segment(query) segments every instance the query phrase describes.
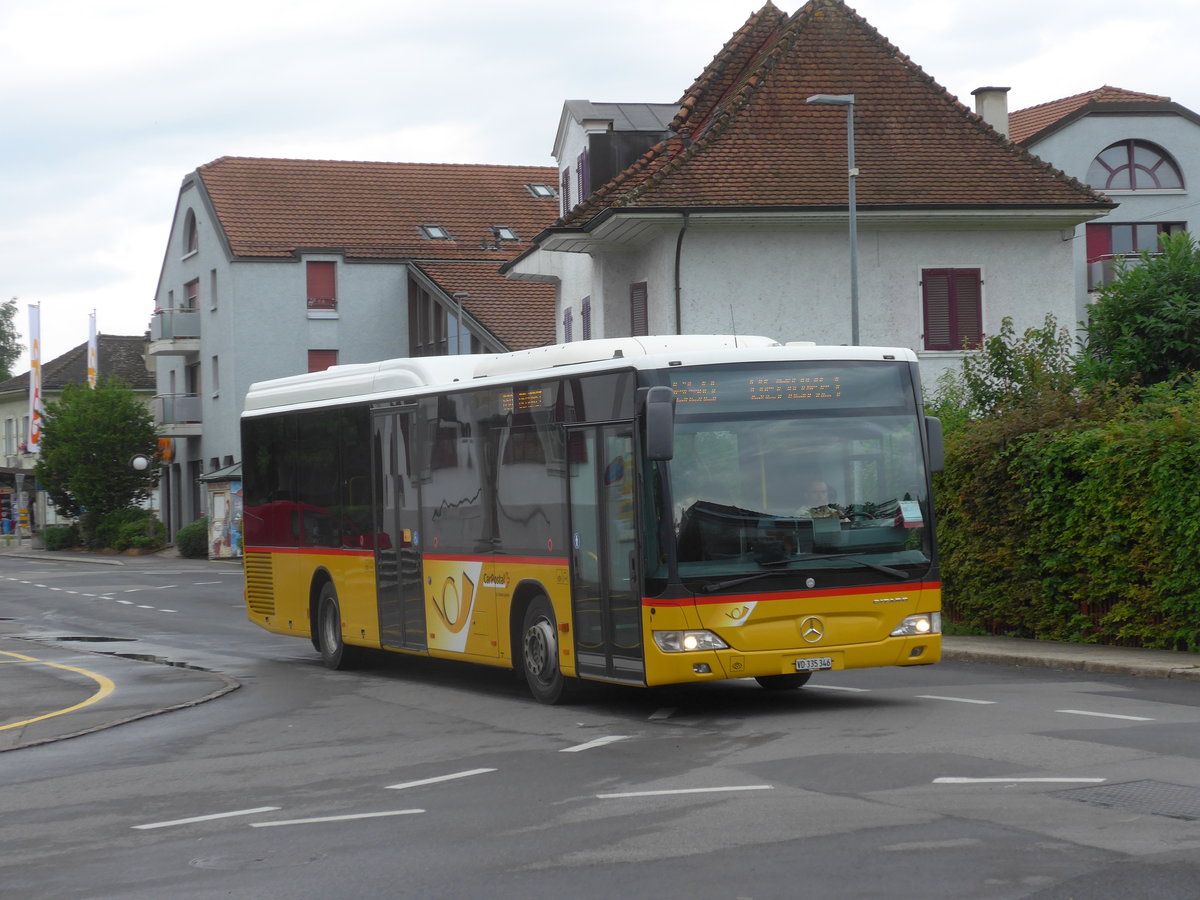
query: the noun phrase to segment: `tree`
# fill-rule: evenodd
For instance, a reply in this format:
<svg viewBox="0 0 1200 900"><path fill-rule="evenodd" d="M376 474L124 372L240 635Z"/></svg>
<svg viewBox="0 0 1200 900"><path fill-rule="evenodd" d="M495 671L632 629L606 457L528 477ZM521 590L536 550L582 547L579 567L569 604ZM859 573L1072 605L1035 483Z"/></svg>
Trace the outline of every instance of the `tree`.
<svg viewBox="0 0 1200 900"><path fill-rule="evenodd" d="M19 335L15 323L15 319L18 307L16 297L0 304L0 381L5 381L13 376L12 368L20 356L24 348L18 339Z"/></svg>
<svg viewBox="0 0 1200 900"><path fill-rule="evenodd" d="M1138 383L1148 385L1172 379L1181 374L1200 370L1200 248L1188 234L1162 235L1157 256L1144 251L1136 264L1122 267L1113 281L1101 288L1084 327L1085 341L1078 374L1085 383L1111 381L1121 384Z"/></svg>
<svg viewBox="0 0 1200 900"><path fill-rule="evenodd" d="M149 496L158 479L157 432L150 412L129 387L118 379L102 378L94 390L83 384L67 385L58 401L46 403L36 477L62 514L82 517L83 531L89 534L107 514L127 508ZM146 470L138 472L130 464L131 458L142 453L153 460Z"/></svg>

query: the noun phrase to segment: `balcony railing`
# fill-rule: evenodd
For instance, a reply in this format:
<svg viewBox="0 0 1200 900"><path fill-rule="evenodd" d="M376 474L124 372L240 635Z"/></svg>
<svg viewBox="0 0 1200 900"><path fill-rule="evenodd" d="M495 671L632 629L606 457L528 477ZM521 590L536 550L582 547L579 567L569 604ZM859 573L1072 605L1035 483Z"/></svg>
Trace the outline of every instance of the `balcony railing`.
<svg viewBox="0 0 1200 900"><path fill-rule="evenodd" d="M188 424L194 424L202 422L202 410L200 396L193 394L165 394L155 396L153 402L153 413L156 422L163 425Z"/></svg>
<svg viewBox="0 0 1200 900"><path fill-rule="evenodd" d="M1112 254L1095 260L1088 263L1088 291L1093 292L1114 280L1117 275L1119 266L1130 267L1136 266L1141 260L1141 253L1133 253L1131 254ZM1150 254L1155 257L1160 254Z"/></svg>
<svg viewBox="0 0 1200 900"><path fill-rule="evenodd" d="M151 341L200 338L201 333L201 320L199 312L194 309L186 308L178 309L161 309L156 311L151 323Z"/></svg>

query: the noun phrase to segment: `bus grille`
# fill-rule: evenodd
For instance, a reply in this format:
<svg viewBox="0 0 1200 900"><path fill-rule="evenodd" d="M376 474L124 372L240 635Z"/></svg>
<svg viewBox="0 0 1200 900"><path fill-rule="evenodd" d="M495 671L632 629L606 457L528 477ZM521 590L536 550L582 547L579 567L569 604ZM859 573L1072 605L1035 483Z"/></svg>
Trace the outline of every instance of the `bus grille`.
<svg viewBox="0 0 1200 900"><path fill-rule="evenodd" d="M246 587L245 591L247 606L251 612L264 616L275 615L275 604L273 586L273 562L271 554L263 553L246 553L244 563Z"/></svg>

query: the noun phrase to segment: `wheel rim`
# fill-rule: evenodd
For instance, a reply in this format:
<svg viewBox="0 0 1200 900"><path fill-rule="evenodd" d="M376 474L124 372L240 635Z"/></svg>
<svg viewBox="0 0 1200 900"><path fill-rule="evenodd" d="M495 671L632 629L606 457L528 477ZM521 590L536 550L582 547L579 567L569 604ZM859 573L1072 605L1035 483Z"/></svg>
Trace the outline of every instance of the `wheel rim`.
<svg viewBox="0 0 1200 900"><path fill-rule="evenodd" d="M541 683L550 683L556 671L557 653L554 631L547 619L541 618L526 631L524 642L524 659L527 672Z"/></svg>
<svg viewBox="0 0 1200 900"><path fill-rule="evenodd" d="M338 617L334 612L332 604L325 604L322 620L323 642L330 652L335 652L340 643L340 630L338 626Z"/></svg>

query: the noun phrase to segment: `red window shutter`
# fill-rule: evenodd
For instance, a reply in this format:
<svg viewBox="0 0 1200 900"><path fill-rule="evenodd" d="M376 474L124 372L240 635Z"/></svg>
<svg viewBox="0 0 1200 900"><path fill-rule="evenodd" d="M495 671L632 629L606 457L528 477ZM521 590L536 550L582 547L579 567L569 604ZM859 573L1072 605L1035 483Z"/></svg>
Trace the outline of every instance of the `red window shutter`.
<svg viewBox="0 0 1200 900"><path fill-rule="evenodd" d="M1112 251L1112 242L1111 229L1110 225L1094 224L1087 224L1086 229L1086 250L1088 263L1111 256Z"/></svg>
<svg viewBox="0 0 1200 900"><path fill-rule="evenodd" d="M307 297L309 309L336 309L336 275L334 262L327 262L309 261L307 265Z"/></svg>
<svg viewBox="0 0 1200 900"><path fill-rule="evenodd" d="M631 283L630 290L630 335L635 336L641 336L648 335L647 282Z"/></svg>
<svg viewBox="0 0 1200 900"><path fill-rule="evenodd" d="M308 350L308 373L324 371L332 366L337 365L338 350Z"/></svg>
<svg viewBox="0 0 1200 900"><path fill-rule="evenodd" d="M922 292L925 334L924 347L928 350L959 350L977 347L982 342L981 273L979 269L931 269L922 271Z"/></svg>

